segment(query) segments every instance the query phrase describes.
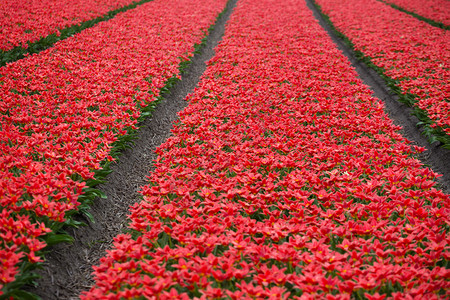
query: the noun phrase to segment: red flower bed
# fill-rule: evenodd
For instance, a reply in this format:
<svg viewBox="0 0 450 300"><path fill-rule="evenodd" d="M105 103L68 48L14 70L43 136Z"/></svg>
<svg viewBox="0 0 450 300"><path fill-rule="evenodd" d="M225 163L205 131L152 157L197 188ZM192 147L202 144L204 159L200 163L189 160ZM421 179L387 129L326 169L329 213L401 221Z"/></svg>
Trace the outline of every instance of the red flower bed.
<svg viewBox="0 0 450 300"><path fill-rule="evenodd" d="M417 101L416 106L424 111L434 123L432 127L440 126L446 134L450 136L450 102L446 101L450 98L450 86L448 82L450 74L450 49L449 44L450 32L430 25L384 4L375 0L350 0L346 1L332 0L316 0L335 27L354 43L355 48L371 59L372 63L384 70L385 75L397 80L402 92L416 95Z"/></svg>
<svg viewBox="0 0 450 300"><path fill-rule="evenodd" d="M147 299L222 298L261 298L280 299L289 297L307 299L322 297L348 299L352 296L379 300L388 295L398 299L406 296L434 298L447 286L450 272L446 267L450 253L448 232L450 197L436 188L434 180L438 175L423 166L414 156L420 149L411 147L383 111L383 105L360 80L348 61L336 47L302 0L242 0L237 5L227 25L225 35L207 69L199 86L189 98L190 104L182 113L170 139L158 149L156 168L149 178L150 183L142 188L143 201L131 209L130 233L117 236L113 248L95 269L96 284L81 299L109 299L143 297Z"/></svg>
<svg viewBox="0 0 450 300"><path fill-rule="evenodd" d="M393 4L406 10L417 14L428 19L442 23L445 25L450 26L450 6L447 0L382 0L387 3Z"/></svg>
<svg viewBox="0 0 450 300"><path fill-rule="evenodd" d="M78 198L84 191L85 181L93 178L94 171L99 169L101 161L112 160L110 152L114 143L130 129L135 127L142 108L147 106L159 96L159 91L168 79L179 75L180 63L193 55L195 44L200 44L208 29L225 6L226 1L156 0L84 31L80 34L56 44L54 48L0 68L0 129L0 205L1 209L0 246L0 257L3 266L0 270L0 289L12 281L18 272L18 262L23 259L35 263L42 260L35 253L46 245L38 239L55 223L64 222L66 213L77 208L79 204Z"/></svg>
<svg viewBox="0 0 450 300"><path fill-rule="evenodd" d="M43 37L53 33L57 33L60 29L86 21L103 15L110 11L131 4L137 0L83 0L79 1L61 0L57 1L51 0L34 0L30 1L18 0L2 0L0 7L0 49L5 51L11 49L16 46L27 47L27 43L36 41Z"/></svg>

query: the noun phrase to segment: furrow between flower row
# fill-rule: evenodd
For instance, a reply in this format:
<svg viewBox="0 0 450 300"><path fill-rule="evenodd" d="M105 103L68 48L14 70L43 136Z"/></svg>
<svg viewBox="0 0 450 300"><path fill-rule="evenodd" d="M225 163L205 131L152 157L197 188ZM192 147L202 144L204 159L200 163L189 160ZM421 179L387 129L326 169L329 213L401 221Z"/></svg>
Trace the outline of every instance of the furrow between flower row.
<svg viewBox="0 0 450 300"><path fill-rule="evenodd" d="M373 65L395 85L402 99L415 108L415 113L424 124L426 133L436 135L431 141L440 140L446 148L450 147L450 85L448 84L450 76L450 49L449 45L450 37L449 31L432 26L376 0L350 0L345 2L334 0L315 0L324 14L328 16L333 25L340 32L350 41L356 50L361 52Z"/></svg>
<svg viewBox="0 0 450 300"><path fill-rule="evenodd" d="M2 266L0 270L0 294L12 295L19 279L18 271L23 269L23 264L40 262L41 258L37 252L45 247L51 230L60 228L62 223L71 223L67 216L73 214L80 206L87 193L96 194L85 182L96 183L95 175L103 172L101 168L111 162L119 144L127 140L127 134L136 128L137 120L149 112L160 95L160 91L170 79L180 78L180 66L190 58L226 4L226 0L155 0L84 31L73 37L57 43L53 48L0 68L0 126L2 133L0 137L0 259Z"/></svg>
<svg viewBox="0 0 450 300"><path fill-rule="evenodd" d="M450 197L436 187L435 179L438 175L423 166L414 156L423 149L409 145L383 110L383 105L362 82L348 60L336 47L302 0L240 0L232 13L222 41L216 49L216 56L210 61L198 87L188 98L189 106L181 113L171 138L159 148L155 171L149 176L150 183L142 188L143 201L132 208L130 218L130 232L116 237L114 246L95 268L95 284L81 299L108 299L144 297L148 299L229 298L234 299L267 298L338 299L363 298L382 299L385 295L400 299L408 296L434 298L445 292L450 273L446 268L449 258L449 221Z"/></svg>

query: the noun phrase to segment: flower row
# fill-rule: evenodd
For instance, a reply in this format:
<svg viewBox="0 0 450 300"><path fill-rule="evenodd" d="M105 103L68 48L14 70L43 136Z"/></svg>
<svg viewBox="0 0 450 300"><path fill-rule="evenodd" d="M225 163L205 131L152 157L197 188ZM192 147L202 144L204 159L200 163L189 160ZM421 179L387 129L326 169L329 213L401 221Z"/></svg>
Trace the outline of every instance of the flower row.
<svg viewBox="0 0 450 300"><path fill-rule="evenodd" d="M344 2L336 0L315 0L336 28L354 44L354 48L370 58L372 63L377 67L382 69L384 74L395 81L402 94L411 94L415 96L414 105L427 115L432 123L431 127L443 129L445 141L450 139L450 101L450 87L447 82L450 75L450 49L449 44L450 32L430 25L376 0L349 0Z"/></svg>
<svg viewBox="0 0 450 300"><path fill-rule="evenodd" d="M447 0L383 0L384 2L395 5L401 8L414 13L418 15L434 21L439 22L447 26L450 26L450 6Z"/></svg>
<svg viewBox="0 0 450 300"><path fill-rule="evenodd" d="M143 201L133 206L130 216L130 232L116 236L114 246L95 268L95 284L81 299L110 299L143 297L147 299L229 298L234 299L260 298L281 299L289 297L307 299L359 298L380 299L387 295L397 298L422 296L432 300L445 291L450 272L445 266L450 254L448 229L450 197L435 187L436 174L421 165L414 155L423 149L409 145L383 110L383 105L362 82L349 62L336 47L302 0L240 0L228 21L225 34L194 93L188 96L189 106L182 112L171 137L157 151L156 169L149 177L150 183L142 188Z"/></svg>
<svg viewBox="0 0 450 300"><path fill-rule="evenodd" d="M225 7L226 0L155 0L84 31L73 37L57 43L54 48L12 63L0 69L0 127L2 131L0 138L0 223L0 258L2 265L0 272L0 289L8 292L8 284L14 281L19 269L19 261L38 262L42 259L35 254L46 245L38 238L50 230L53 223L64 222L67 212L76 210L80 203L78 199L86 185L85 181L93 178L95 170L99 170L101 161L112 161L110 154L115 142L121 139L130 128L135 128L142 109L157 99L160 90L168 79L179 75L180 63L189 58L219 14Z"/></svg>
<svg viewBox="0 0 450 300"><path fill-rule="evenodd" d="M75 1L65 0L61 1L47 0L20 1L14 0L4 0L0 5L0 49L6 51L18 46L27 48L29 42L34 42L47 35L60 32L59 30L69 26L75 25L94 18L102 16L112 10L128 5L137 0L87 0Z"/></svg>

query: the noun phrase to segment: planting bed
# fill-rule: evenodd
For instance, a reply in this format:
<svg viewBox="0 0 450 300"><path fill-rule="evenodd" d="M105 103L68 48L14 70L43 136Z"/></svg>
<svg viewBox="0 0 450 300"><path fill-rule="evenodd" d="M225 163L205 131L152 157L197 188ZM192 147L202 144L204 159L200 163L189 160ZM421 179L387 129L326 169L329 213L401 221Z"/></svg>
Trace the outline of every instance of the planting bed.
<svg viewBox="0 0 450 300"><path fill-rule="evenodd" d="M228 24L225 35L195 92L188 97L189 105L182 113L170 139L159 148L156 169L149 177L150 183L142 188L143 202L134 206L130 215L132 233L119 235L115 240L115 246L95 269L96 285L81 298L86 299L129 297L228 297L238 299L249 297L323 297L325 293L336 298L365 297L376 300L381 293L398 299L406 296L436 298L445 294L449 275L447 264L449 252L448 243L449 197L434 187L436 175L413 157L419 148L410 146L383 111L383 106L360 80L346 59L336 48L303 1L244 1L239 2Z"/></svg>
<svg viewBox="0 0 450 300"><path fill-rule="evenodd" d="M58 44L54 48L8 65L0 69L1 118L0 123L2 130L0 145L2 154L0 158L1 214L1 229L0 258L4 265L0 272L0 289L6 295L16 295L18 286L29 281L29 267L42 259L37 253L47 244L68 240L69 236L53 234L64 224L79 225L70 217L77 209L86 210L89 202L98 192L86 186L86 182L91 185L97 183L102 174L102 168L113 160L111 151L125 141L127 132L135 128L138 119L152 107L166 81L173 77L179 77L179 64L192 56L195 44L199 44L210 26L225 6L225 1L174 1L170 4L165 1L154 1L102 23Z"/></svg>
<svg viewBox="0 0 450 300"><path fill-rule="evenodd" d="M429 135L432 141L440 141L445 147L450 148L450 106L450 91L448 83L449 73L450 50L449 45L450 35L449 31L432 26L376 0L350 0L345 2L332 0L315 0L334 25L366 58L388 78L394 86L398 87L398 91L404 101L415 108L415 112L425 129L425 133Z"/></svg>
<svg viewBox="0 0 450 300"><path fill-rule="evenodd" d="M27 47L29 43L34 42L50 34L57 33L63 28L83 22L103 15L110 11L131 4L137 0L80 0L76 1L64 0L55 1L53 0L2 0L0 7L0 50L6 51L18 46Z"/></svg>

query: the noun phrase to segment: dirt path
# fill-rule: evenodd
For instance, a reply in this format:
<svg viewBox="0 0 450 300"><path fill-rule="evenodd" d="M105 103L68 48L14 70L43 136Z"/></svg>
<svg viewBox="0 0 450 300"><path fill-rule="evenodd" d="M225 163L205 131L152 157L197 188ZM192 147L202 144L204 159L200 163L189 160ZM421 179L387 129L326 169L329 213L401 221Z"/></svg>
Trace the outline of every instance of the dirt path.
<svg viewBox="0 0 450 300"><path fill-rule="evenodd" d="M419 156L420 160L434 171L443 175L438 181L443 191L450 194L450 150L443 149L436 144L430 144L424 135L422 135L416 125L419 121L415 116L411 115L412 110L408 107L397 100L398 96L387 86L383 78L381 78L375 70L369 67L355 56L353 50L346 46L345 42L337 36L313 4L312 0L306 0L308 6L313 12L315 17L327 32L337 46L350 61L363 81L367 85L374 91L374 95L385 103L385 110L395 124L403 127L402 135L408 139L414 144L428 149Z"/></svg>
<svg viewBox="0 0 450 300"><path fill-rule="evenodd" d="M80 219L90 225L76 229L70 228L67 232L75 238L74 244L60 244L51 248L46 258L43 269L38 272L42 277L38 282L38 287L28 287L27 291L34 293L45 299L78 299L81 291L89 289L92 282L91 274L93 265L97 265L100 258L104 256L106 250L110 248L112 240L126 228L127 215L131 205L140 200L138 192L141 186L147 183L146 178L153 167L151 162L156 158L155 149L169 138L174 121L178 118L177 113L183 109L188 103L184 100L188 93L192 92L206 68L205 62L214 56L214 48L223 36L225 25L237 0L230 0L225 11L217 21L200 53L195 55L186 71L182 76L182 80L176 83L155 110L152 116L140 124L137 138L131 148L124 151L119 158L119 162L111 167L113 172L107 177L107 182L97 187L107 195L107 199L97 199L90 211L96 222L91 223L84 219Z"/></svg>

